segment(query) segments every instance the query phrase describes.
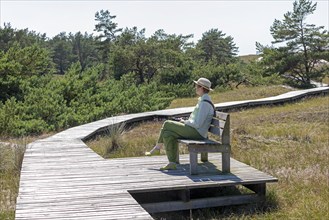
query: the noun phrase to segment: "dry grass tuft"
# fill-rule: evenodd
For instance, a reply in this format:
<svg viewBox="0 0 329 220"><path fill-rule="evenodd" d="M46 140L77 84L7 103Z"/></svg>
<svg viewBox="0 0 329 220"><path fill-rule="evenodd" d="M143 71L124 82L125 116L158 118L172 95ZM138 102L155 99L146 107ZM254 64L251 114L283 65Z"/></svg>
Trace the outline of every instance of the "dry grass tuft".
<svg viewBox="0 0 329 220"><path fill-rule="evenodd" d="M130 129L126 128L124 132L120 134L120 146L115 149L112 149L106 154L104 150L110 147L107 147L111 145L110 137L106 136L99 136L95 139L87 142L86 144L98 154L104 157L110 158L131 157L140 156L144 156L145 152L150 150L155 144L157 140L158 136L158 132L161 128L163 121L155 120L151 122L143 122L136 124ZM161 150L161 153L164 154L164 150Z"/></svg>
<svg viewBox="0 0 329 220"><path fill-rule="evenodd" d="M108 126L106 130L105 131L105 135L101 136L97 136L96 138L92 140L87 142L87 145L97 153L100 155L105 158L109 158L112 153L115 152L123 146L122 140L122 136L126 131L126 124L124 123L112 123L112 125Z"/></svg>

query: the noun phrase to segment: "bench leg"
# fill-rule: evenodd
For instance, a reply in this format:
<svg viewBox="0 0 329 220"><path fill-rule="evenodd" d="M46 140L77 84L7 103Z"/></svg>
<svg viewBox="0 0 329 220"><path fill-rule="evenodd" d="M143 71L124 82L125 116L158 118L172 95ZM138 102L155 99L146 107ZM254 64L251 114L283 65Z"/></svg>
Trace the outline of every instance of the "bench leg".
<svg viewBox="0 0 329 220"><path fill-rule="evenodd" d="M190 174L192 175L197 174L197 153L193 152L190 152L189 157L190 155Z"/></svg>
<svg viewBox="0 0 329 220"><path fill-rule="evenodd" d="M222 153L222 171L225 173L229 173L230 171L230 153L226 152L227 153Z"/></svg>
<svg viewBox="0 0 329 220"><path fill-rule="evenodd" d="M202 152L201 155L201 161L203 162L207 162L208 160L208 152Z"/></svg>

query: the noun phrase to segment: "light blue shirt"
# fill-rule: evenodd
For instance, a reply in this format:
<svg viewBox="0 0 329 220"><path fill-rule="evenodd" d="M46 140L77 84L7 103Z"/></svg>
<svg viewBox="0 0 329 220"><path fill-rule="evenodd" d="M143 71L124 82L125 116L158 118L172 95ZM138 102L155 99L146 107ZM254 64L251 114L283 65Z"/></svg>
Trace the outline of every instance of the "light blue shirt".
<svg viewBox="0 0 329 220"><path fill-rule="evenodd" d="M207 102L206 102L202 100L207 100L211 101L210 97L206 92L203 96L199 97L198 102L190 116L189 119L184 122L185 124L190 126L196 129L200 134L202 137L207 138L208 136L208 130L210 126L214 114L214 110L211 104Z"/></svg>

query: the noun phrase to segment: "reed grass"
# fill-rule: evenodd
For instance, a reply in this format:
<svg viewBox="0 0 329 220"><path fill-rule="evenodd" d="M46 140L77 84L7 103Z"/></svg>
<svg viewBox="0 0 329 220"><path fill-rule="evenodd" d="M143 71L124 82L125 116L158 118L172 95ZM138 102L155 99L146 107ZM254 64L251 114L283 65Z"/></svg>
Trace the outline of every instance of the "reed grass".
<svg viewBox="0 0 329 220"><path fill-rule="evenodd" d="M126 127L124 131L116 135L120 136L120 147L112 150L111 135L107 136L98 136L94 139L87 142L86 143L88 146L101 156L108 158L132 157L139 156L143 156L145 152L149 150L153 147L156 142L158 134L157 133L160 129L162 125L162 121L155 120L151 123L143 123L135 124L135 126L130 128ZM105 149L110 149L105 155ZM164 151L161 152L164 154Z"/></svg>
<svg viewBox="0 0 329 220"><path fill-rule="evenodd" d="M112 122L110 126L107 127L104 133L105 134L101 136L97 136L94 140L87 142L90 147L97 153L103 157L105 158L109 158L111 153L118 150L119 149L121 149L122 145L122 136L125 132L126 123L118 123Z"/></svg>

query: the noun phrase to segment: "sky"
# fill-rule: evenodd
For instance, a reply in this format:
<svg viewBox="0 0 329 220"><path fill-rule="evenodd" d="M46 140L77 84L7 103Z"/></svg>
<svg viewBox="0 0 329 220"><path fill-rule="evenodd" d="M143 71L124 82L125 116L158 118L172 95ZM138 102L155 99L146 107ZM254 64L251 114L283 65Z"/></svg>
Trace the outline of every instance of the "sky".
<svg viewBox="0 0 329 220"><path fill-rule="evenodd" d="M28 28L31 31L35 31L42 34L46 33L47 37L53 37L61 32L74 33L79 32L97 35L94 29L96 23L95 18L95 12L102 10L109 10L111 14L117 16L113 21L118 24L118 28L131 28L135 26L140 30L145 28L146 37L150 37L156 30L163 29L167 34L186 35L193 34L194 36L190 41L196 42L202 38L202 34L211 29L216 28L229 36L233 37L233 41L239 49L238 55L256 54L256 49L255 45L256 41L264 45L271 45L272 37L270 33L270 29L275 19L282 20L285 13L293 10L293 0L210 0L206 1L190 0L145 0L143 1L131 0L37 0L33 1L29 0L0 0L0 24L2 28L5 23L10 23L13 28L22 29ZM317 3L317 8L314 14L307 17L306 23L318 26L324 26L328 31L329 17L329 0L319 0L312 3Z"/></svg>

